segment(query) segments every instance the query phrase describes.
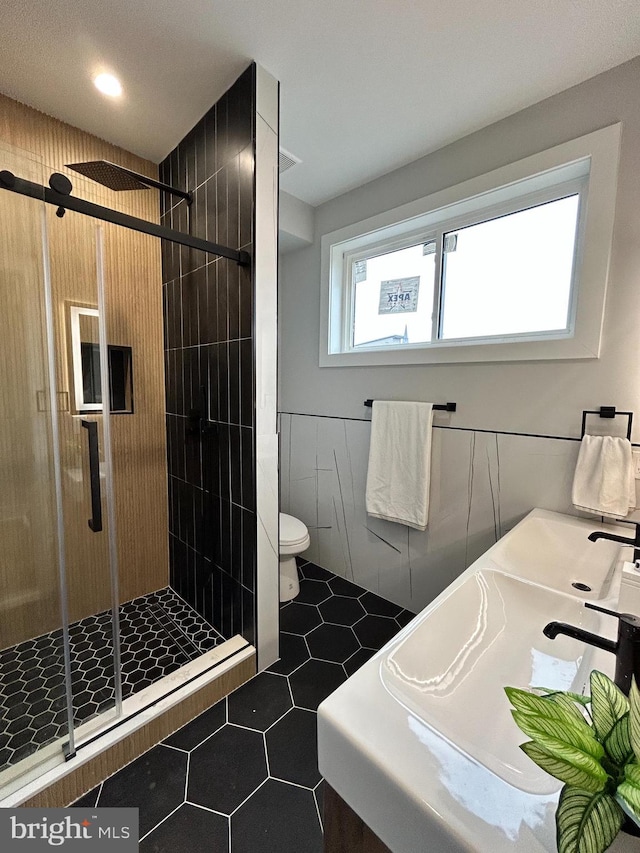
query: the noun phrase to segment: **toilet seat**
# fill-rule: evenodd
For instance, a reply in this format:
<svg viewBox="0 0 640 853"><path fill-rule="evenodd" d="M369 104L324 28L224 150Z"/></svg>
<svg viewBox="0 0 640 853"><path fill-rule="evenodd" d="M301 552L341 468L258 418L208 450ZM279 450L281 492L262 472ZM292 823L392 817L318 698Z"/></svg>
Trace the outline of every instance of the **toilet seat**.
<svg viewBox="0 0 640 853"><path fill-rule="evenodd" d="M289 548L299 546L307 542L309 537L307 528L300 520L285 513L280 513L280 530L279 539L280 545Z"/></svg>

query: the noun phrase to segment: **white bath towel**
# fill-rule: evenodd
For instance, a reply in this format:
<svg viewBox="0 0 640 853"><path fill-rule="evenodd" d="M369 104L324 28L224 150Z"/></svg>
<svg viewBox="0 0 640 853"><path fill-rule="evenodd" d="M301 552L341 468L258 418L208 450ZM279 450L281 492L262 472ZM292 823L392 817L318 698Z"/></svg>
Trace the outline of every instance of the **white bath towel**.
<svg viewBox="0 0 640 853"><path fill-rule="evenodd" d="M635 480L633 471L631 443L624 437L585 435L582 440L574 477L572 499L574 506L578 509L600 515L616 518L624 518L635 506Z"/></svg>
<svg viewBox="0 0 640 853"><path fill-rule="evenodd" d="M432 403L373 401L371 436L366 491L366 507L368 514L374 517L403 524L419 530L425 530L428 520L432 422L433 412Z"/></svg>

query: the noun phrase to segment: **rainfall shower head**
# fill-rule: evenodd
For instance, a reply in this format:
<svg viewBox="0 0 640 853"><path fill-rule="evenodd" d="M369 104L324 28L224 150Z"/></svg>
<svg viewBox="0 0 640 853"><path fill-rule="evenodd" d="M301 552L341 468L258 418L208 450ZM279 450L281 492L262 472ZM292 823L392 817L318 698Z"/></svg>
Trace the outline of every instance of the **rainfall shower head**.
<svg viewBox="0 0 640 853"><path fill-rule="evenodd" d="M102 160L80 163L66 164L67 167L115 191L130 190L141 190L148 189L149 185L143 182L133 173L115 164Z"/></svg>
<svg viewBox="0 0 640 853"><path fill-rule="evenodd" d="M66 164L67 167L115 191L134 190L145 190L151 188L156 188L165 192L185 198L190 204L192 199L191 194L155 180L105 160L98 160L72 164Z"/></svg>

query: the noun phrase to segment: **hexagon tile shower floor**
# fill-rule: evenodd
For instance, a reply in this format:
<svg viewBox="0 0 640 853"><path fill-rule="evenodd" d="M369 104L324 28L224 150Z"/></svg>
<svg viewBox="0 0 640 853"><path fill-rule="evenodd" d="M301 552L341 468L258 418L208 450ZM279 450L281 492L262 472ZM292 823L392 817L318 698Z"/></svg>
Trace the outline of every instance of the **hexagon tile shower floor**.
<svg viewBox="0 0 640 853"><path fill-rule="evenodd" d="M64 735L67 725L62 631L58 630L0 651L0 770L17 762ZM137 598L121 606L119 612L120 626L123 699L175 671L225 639L169 587L160 591ZM75 724L84 723L114 704L112 641L112 613L108 611L70 624L71 673Z"/></svg>

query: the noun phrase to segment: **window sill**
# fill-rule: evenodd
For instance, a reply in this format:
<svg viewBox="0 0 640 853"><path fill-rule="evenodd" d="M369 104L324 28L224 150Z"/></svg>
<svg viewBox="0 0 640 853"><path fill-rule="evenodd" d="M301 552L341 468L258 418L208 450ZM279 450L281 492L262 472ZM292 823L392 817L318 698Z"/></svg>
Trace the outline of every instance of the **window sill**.
<svg viewBox="0 0 640 853"><path fill-rule="evenodd" d="M598 359L598 353L577 338L558 339L530 340L505 343L488 342L484 343L458 341L454 344L444 343L431 344L427 347L412 347L382 348L336 353L320 353L319 367L342 367L425 364L469 363L521 361L585 359Z"/></svg>

